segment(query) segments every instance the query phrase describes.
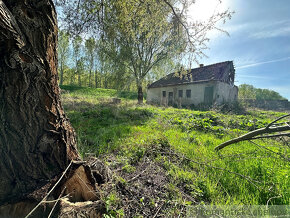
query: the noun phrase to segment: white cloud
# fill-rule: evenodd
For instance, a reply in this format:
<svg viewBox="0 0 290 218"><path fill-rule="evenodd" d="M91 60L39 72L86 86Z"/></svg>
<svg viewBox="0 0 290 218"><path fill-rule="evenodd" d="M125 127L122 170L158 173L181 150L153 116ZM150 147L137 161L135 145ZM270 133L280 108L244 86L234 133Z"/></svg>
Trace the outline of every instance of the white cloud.
<svg viewBox="0 0 290 218"><path fill-rule="evenodd" d="M276 59L268 61L258 62L253 63L245 65L235 67L237 68L235 69L239 69L253 67L266 64L279 62L284 61L290 60L290 57L283 57L285 58Z"/></svg>
<svg viewBox="0 0 290 218"><path fill-rule="evenodd" d="M272 78L271 77L261 76L255 75L241 74L237 74L237 77L240 78L245 78L260 79L264 79L268 80Z"/></svg>
<svg viewBox="0 0 290 218"><path fill-rule="evenodd" d="M236 67L236 68L240 66L243 66L253 64L258 62L256 54L251 54L253 55L248 54L245 56L240 57L240 56L235 59L234 63Z"/></svg>
<svg viewBox="0 0 290 218"><path fill-rule="evenodd" d="M251 38L258 39L272 38L276 37L285 36L290 36L290 20L279 20L279 21L268 23L269 22L264 22L262 25L258 26L256 26L255 31L250 36Z"/></svg>
<svg viewBox="0 0 290 218"><path fill-rule="evenodd" d="M257 32L251 35L252 38L259 39L271 38L285 36L290 36L290 27L288 26L284 27L281 27L276 29L270 30L268 30Z"/></svg>
<svg viewBox="0 0 290 218"><path fill-rule="evenodd" d="M239 32L245 32L250 33L249 37L253 39L261 39L277 37L282 36L290 36L290 20L280 20L274 21L268 22L270 21L262 20L264 21L259 21L243 23L239 24L226 24L224 29L230 33L231 34L233 34Z"/></svg>

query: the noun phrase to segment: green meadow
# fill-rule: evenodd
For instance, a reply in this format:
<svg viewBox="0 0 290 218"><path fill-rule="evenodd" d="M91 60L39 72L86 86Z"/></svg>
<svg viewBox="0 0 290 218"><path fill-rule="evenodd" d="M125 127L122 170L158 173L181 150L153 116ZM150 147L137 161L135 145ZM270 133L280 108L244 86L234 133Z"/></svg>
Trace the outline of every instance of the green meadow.
<svg viewBox="0 0 290 218"><path fill-rule="evenodd" d="M161 204L163 214L171 215L180 214L187 205L201 204L224 205L289 205L289 189L290 185L289 172L289 145L287 141L280 139L257 140L253 142L246 141L231 145L218 152L213 149L221 143L248 132L265 126L278 117L286 114L281 112L254 110L238 113L214 111L199 111L187 109L167 108L148 105L137 105L135 93L104 89L85 88L62 86L62 101L67 115L76 131L79 151L84 158L90 153L103 160L112 171L113 177L110 192L103 196L108 210L112 216L122 216L130 211L124 203L126 194L120 191L120 185L123 190L131 190L134 185L136 194L132 198L136 203L136 213L142 215L142 209L157 210ZM143 186L156 188L150 193L137 191L142 190ZM142 180L143 174L146 180L150 177L153 182L147 186ZM118 104L111 103L114 97L121 98L122 102ZM155 179L162 174L162 180ZM153 194L155 189L157 194Z"/></svg>

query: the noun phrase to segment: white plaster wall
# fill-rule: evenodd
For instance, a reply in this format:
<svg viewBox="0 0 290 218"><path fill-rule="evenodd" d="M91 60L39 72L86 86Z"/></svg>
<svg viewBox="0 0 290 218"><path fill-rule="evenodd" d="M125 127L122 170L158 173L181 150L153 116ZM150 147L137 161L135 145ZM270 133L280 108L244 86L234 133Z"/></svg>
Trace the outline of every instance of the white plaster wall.
<svg viewBox="0 0 290 218"><path fill-rule="evenodd" d="M216 90L216 94L215 99L216 99L216 103L221 104L227 102L232 102L237 101L238 93L238 88L236 86L232 86L226 83L222 82L217 82Z"/></svg>
<svg viewBox="0 0 290 218"><path fill-rule="evenodd" d="M213 87L213 102L220 104L227 102L232 102L237 100L238 90L237 86L232 86L226 83L217 81L212 81L207 83L185 84L181 85L153 88L148 89L147 94L147 102L150 103L162 105L167 106L168 104L168 93L173 91L173 100L175 105L180 106L197 105L204 102L204 95L205 87ZM189 98L186 97L186 90L191 89L191 97ZM183 97L181 98L178 97L178 91L183 89ZM162 94L163 91L166 91L166 97L164 98Z"/></svg>
<svg viewBox="0 0 290 218"><path fill-rule="evenodd" d="M154 104L160 104L161 94L162 94L160 90L160 88L151 88L147 90L147 103Z"/></svg>
<svg viewBox="0 0 290 218"><path fill-rule="evenodd" d="M214 97L215 95L215 87L216 82L212 81L214 82L203 83L191 84L186 84L174 86L161 87L148 89L147 94L147 101L148 103L159 104L167 106L168 102L168 94L169 92L173 92L174 104L179 105L187 106L188 105L193 105L191 104L197 105L204 102L204 91L205 87L209 86L213 86L214 88ZM191 91L191 97L189 98L186 97L186 90L187 90L190 89ZM183 90L183 97L179 99L178 94L179 90ZM166 96L167 97L163 98L162 92L166 90Z"/></svg>

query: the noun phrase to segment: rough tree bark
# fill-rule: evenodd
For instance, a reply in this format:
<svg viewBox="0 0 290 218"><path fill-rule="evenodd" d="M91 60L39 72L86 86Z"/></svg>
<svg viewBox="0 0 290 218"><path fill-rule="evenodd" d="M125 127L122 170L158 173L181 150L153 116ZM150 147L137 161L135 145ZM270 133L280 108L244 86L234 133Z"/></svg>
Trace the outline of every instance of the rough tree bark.
<svg viewBox="0 0 290 218"><path fill-rule="evenodd" d="M9 202L18 201L28 193L38 188L63 171L71 160L75 160L79 158L77 150L74 131L65 115L60 102L57 73L57 59L56 55L57 31L56 13L52 0L0 0L0 205Z"/></svg>

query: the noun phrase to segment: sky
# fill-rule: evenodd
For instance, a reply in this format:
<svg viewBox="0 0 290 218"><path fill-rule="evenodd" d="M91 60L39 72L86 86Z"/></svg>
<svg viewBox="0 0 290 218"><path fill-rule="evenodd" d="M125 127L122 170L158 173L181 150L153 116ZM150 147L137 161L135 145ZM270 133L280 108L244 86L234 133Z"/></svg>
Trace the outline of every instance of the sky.
<svg viewBox="0 0 290 218"><path fill-rule="evenodd" d="M209 33L210 41L208 45L209 49L204 52L208 57L198 61L206 65L231 60L234 62L236 73L236 86L244 83L252 85L258 88L264 88L273 90L278 92L284 97L290 99L290 0L222 0L221 4L218 0L196 0L196 2L189 11L190 15L196 19L205 20L214 12L222 11L229 8L230 10L235 12L231 20L218 26L230 33L230 36L220 32Z"/></svg>

